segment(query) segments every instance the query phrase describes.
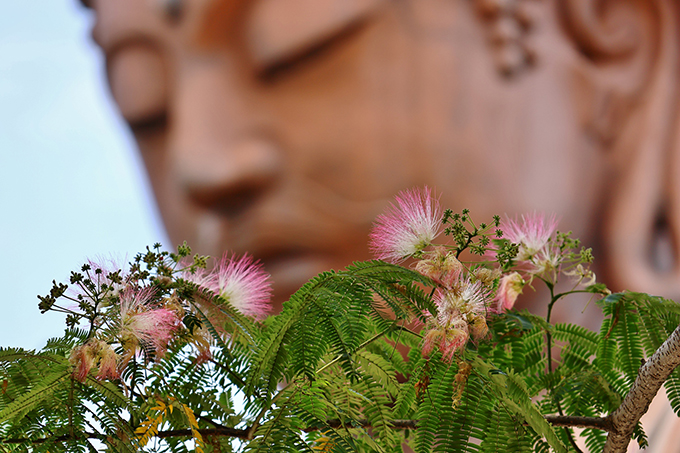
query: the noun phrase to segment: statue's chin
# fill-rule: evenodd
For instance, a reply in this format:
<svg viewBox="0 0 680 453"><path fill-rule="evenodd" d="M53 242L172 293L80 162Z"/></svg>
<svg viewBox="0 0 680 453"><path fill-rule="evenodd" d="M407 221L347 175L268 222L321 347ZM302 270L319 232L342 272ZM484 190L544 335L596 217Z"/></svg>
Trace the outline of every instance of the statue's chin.
<svg viewBox="0 0 680 453"><path fill-rule="evenodd" d="M293 254L278 256L263 260L266 271L271 273L274 291L273 301L274 309L278 312L285 301L307 281L312 277L324 271L328 270L333 267L329 260L320 255L306 254Z"/></svg>

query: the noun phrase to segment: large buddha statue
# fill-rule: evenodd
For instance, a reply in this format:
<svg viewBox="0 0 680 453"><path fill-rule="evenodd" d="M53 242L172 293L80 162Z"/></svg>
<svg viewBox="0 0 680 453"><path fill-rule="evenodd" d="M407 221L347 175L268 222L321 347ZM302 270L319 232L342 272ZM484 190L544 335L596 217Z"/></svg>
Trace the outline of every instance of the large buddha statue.
<svg viewBox="0 0 680 453"><path fill-rule="evenodd" d="M470 208L476 220L537 210L557 213L561 227L595 248L599 275L615 290L624 288L680 297L677 233L680 229L680 137L677 132L680 67L680 3L674 0L87 0L97 15L93 36L105 53L112 95L138 141L170 238L177 244L185 240L199 253L219 256L223 251L248 252L261 259L273 277L278 305L314 273L369 258L367 239L372 221L399 190L425 184L436 188L445 207ZM677 423L657 412L651 419L654 451L671 451ZM564 306L563 318L581 311Z"/></svg>
<svg viewBox="0 0 680 453"><path fill-rule="evenodd" d="M562 218L560 226L593 247L602 267L597 270L614 289L626 288L680 296L676 251L680 187L677 131L680 5L670 0L88 0L97 17L92 36L105 52L111 92L139 145L171 240L189 242L197 252L217 256L225 250L256 255L272 274L279 303L314 273L368 258L367 239L371 222L398 190L424 184L435 187L447 208L470 208L477 219L536 210L554 212Z"/></svg>

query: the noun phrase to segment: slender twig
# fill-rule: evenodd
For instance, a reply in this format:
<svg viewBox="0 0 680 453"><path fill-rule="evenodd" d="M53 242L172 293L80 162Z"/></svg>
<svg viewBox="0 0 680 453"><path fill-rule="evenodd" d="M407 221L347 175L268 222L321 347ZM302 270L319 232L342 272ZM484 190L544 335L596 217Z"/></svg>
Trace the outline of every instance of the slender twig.
<svg viewBox="0 0 680 453"><path fill-rule="evenodd" d="M611 420L606 417L591 417L569 416L549 415L544 418L554 426L575 427L597 429L608 431L612 430ZM241 429L222 426L204 417L199 418L218 426L214 428L199 428L198 432L203 436L222 436L248 440L252 439L252 425ZM40 444L49 440L59 442L82 439L103 439L107 436L96 433L84 433L83 436L64 435L56 437L34 439L24 438L13 438L0 441L5 444L19 444L23 443ZM356 428L369 429L373 427L367 419L360 419L344 422L338 419L328 419L324 425L301 428L305 432L311 432L329 428L335 429L342 428ZM396 419L388 422L390 429L417 429L419 420L413 419ZM192 429L177 429L173 430L160 431L155 437L161 438L192 437Z"/></svg>
<svg viewBox="0 0 680 453"><path fill-rule="evenodd" d="M51 437L33 439L29 438L13 438L1 440L0 444L25 444L27 443L35 445L41 444L49 441L52 442L63 442L71 440L79 440L94 439L105 440L107 436L96 433L83 433L83 436L73 436L69 434L66 434L58 436L49 436Z"/></svg>
<svg viewBox="0 0 680 453"><path fill-rule="evenodd" d="M543 280L548 287L550 292L550 301L548 305L548 310L546 318L547 323L550 323L552 311L553 307L557 301L569 293L560 293L556 295L554 293L554 284L546 280ZM547 357L549 373L552 373L553 369L552 364L552 350L553 344L551 332L546 329ZM569 427L571 425L559 425L564 427L565 433L569 442L578 453L582 453L575 441ZM555 396L555 403L560 417L564 417L564 415L559 398ZM555 393L551 385L549 389L551 393Z"/></svg>
<svg viewBox="0 0 680 453"><path fill-rule="evenodd" d="M324 429L328 427L335 429L342 428L360 428L367 429L373 427L367 419L362 419L352 420L343 423L340 419L330 419L326 421L326 426L316 426L303 429L304 432L310 432ZM410 419L406 419L402 420L392 420L388 422L391 429L416 429L418 421Z"/></svg>
<svg viewBox="0 0 680 453"><path fill-rule="evenodd" d="M72 437L74 436L73 417L73 409L74 387L75 381L72 377L70 381L69 394L69 403L67 407L68 413L68 418L69 432Z"/></svg>
<svg viewBox="0 0 680 453"><path fill-rule="evenodd" d="M228 374L231 382L242 388L246 387L246 383L242 380L240 376L233 371L229 366L221 362L216 361L213 357L208 361L219 368L220 368Z"/></svg>
<svg viewBox="0 0 680 453"><path fill-rule="evenodd" d="M611 422L608 417L591 417L579 416L557 415L548 415L544 417L547 422L554 426L565 427L572 427L596 429L602 430L608 432L612 430Z"/></svg>

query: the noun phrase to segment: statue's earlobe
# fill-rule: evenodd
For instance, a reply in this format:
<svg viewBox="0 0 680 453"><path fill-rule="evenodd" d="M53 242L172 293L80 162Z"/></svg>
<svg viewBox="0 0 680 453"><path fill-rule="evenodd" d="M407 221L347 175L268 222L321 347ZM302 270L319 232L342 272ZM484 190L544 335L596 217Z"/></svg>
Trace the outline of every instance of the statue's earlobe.
<svg viewBox="0 0 680 453"><path fill-rule="evenodd" d="M680 143L674 132L677 126L679 73L678 4L670 0L608 3L606 8L598 9L599 2L592 0L564 0L561 4L564 27L583 63L581 76L590 81L593 95L579 108L586 128L591 131L605 153L612 171L606 176L600 235L605 255L605 270L613 289L627 289L656 293L669 297L680 297L680 271L677 264L676 236L680 229L677 198L680 194L680 185L675 181L678 174L677 156Z"/></svg>

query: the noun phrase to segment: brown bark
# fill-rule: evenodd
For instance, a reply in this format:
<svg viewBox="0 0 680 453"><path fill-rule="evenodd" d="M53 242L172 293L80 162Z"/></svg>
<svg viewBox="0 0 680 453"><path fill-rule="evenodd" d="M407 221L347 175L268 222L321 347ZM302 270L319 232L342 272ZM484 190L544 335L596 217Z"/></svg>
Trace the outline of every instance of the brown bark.
<svg viewBox="0 0 680 453"><path fill-rule="evenodd" d="M640 369L633 385L620 406L610 417L611 427L603 453L610 453L625 452L636 424L647 411L652 400L662 385L680 363L680 325Z"/></svg>

